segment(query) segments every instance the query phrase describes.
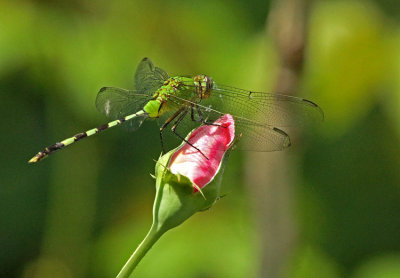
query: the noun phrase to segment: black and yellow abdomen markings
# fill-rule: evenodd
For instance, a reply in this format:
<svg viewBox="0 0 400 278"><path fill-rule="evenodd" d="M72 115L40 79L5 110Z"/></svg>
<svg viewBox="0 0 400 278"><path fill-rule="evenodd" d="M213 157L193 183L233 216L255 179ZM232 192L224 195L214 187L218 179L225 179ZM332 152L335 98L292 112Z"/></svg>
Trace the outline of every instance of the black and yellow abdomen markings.
<svg viewBox="0 0 400 278"><path fill-rule="evenodd" d="M147 113L142 110L138 112L108 123L103 125L96 128L91 129L85 132L79 133L73 136L55 144L47 147L42 151L38 153L32 158L29 161L29 163L34 163L38 162L52 153L56 151L74 143L82 139L96 134L102 131L107 129L121 124L124 122L132 119L139 116L147 116Z"/></svg>

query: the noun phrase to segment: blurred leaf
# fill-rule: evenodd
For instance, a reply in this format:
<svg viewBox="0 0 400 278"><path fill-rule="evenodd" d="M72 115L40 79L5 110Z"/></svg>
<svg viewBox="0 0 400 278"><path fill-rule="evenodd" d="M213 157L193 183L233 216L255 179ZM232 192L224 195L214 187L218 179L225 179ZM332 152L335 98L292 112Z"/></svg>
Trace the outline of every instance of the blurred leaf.
<svg viewBox="0 0 400 278"><path fill-rule="evenodd" d="M393 85L390 89L390 94L387 95L385 102L387 110L387 115L393 119L399 135L400 133L400 78L398 78L400 75L400 52L397 48L395 54L393 55L393 59L396 64L396 67L394 71L394 76L395 76L394 80ZM400 28L397 28L395 35L392 39L397 47L400 43Z"/></svg>
<svg viewBox="0 0 400 278"><path fill-rule="evenodd" d="M293 259L290 265L289 270L284 276L290 278L319 278L317 277L332 278L341 277L338 265L330 258L324 253L309 246L306 246L299 249Z"/></svg>
<svg viewBox="0 0 400 278"><path fill-rule="evenodd" d="M396 135L395 127L390 126L390 122L383 112L381 107L376 107L367 117L343 135L330 141L325 140L314 135L309 138L310 143L305 154L304 171L307 183L302 186L308 187L306 192L313 192L309 202L316 198L324 205L314 204L315 208L322 211L303 216L311 226L315 221L317 230L309 226L302 232L310 232L304 236L310 241L317 245L345 268L350 270L367 258L385 252L400 252L400 239L397 235L400 228L400 220L397 216L400 212L400 174L398 170L400 166L400 140ZM301 213L308 212L304 209Z"/></svg>
<svg viewBox="0 0 400 278"><path fill-rule="evenodd" d="M358 1L329 1L316 5L310 22L311 26L309 37L308 62L306 71L305 90L311 92L312 96L325 112L327 124L322 127L331 137L342 134L345 130L350 128L372 108L376 98L376 93L383 89L393 75L393 63L392 58L395 49L390 38L390 29L381 13L371 3Z"/></svg>
<svg viewBox="0 0 400 278"><path fill-rule="evenodd" d="M400 254L394 254L392 255L385 255L374 258L369 260L358 268L355 272L351 277L354 278L396 278L400 277Z"/></svg>

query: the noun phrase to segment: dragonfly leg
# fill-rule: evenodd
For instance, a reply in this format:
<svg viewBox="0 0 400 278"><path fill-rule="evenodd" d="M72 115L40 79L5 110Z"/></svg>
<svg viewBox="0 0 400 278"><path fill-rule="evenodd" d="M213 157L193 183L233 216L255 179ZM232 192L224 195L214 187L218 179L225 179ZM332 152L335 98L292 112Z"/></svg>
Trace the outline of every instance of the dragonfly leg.
<svg viewBox="0 0 400 278"><path fill-rule="evenodd" d="M188 141L182 136L176 132L176 128L177 128L180 122L181 122L188 112L187 108L186 110L182 112L178 119L176 120L171 129L175 135L179 137L182 140L198 151L208 160L210 159L198 148Z"/></svg>
<svg viewBox="0 0 400 278"><path fill-rule="evenodd" d="M180 114L184 111L185 108L183 106L182 108L175 112L171 117L166 120L164 124L160 127L160 139L162 148L162 152L165 153L164 143L163 136L163 132L168 125Z"/></svg>
<svg viewBox="0 0 400 278"><path fill-rule="evenodd" d="M191 117L192 121L196 122L200 122L207 125L211 125L214 123L208 122L206 121L202 113L201 114L201 110L197 107L196 106L196 111L200 118L198 119L195 118L195 112L194 114L195 108L193 104L191 104Z"/></svg>
<svg viewBox="0 0 400 278"><path fill-rule="evenodd" d="M199 114L198 107L196 107L197 109L196 108L197 113L200 117L200 119L196 119L195 116L195 112L194 114L195 108L193 104L191 104L191 120L195 122L200 122L204 124L206 122L202 114L201 115L201 111Z"/></svg>
<svg viewBox="0 0 400 278"><path fill-rule="evenodd" d="M226 128L225 127L225 126L218 124L216 124L210 121L207 121L204 117L203 113L202 113L201 109L198 108L200 107L196 107L196 111L200 118L200 120L195 120L193 115L192 120L196 121L201 122L206 125L210 125L222 127ZM193 105L192 107L192 115L193 113Z"/></svg>
<svg viewBox="0 0 400 278"><path fill-rule="evenodd" d="M191 109L190 107L191 113L191 117L192 121L197 122L201 122L199 120L195 119L194 114L194 107L192 103L191 105Z"/></svg>

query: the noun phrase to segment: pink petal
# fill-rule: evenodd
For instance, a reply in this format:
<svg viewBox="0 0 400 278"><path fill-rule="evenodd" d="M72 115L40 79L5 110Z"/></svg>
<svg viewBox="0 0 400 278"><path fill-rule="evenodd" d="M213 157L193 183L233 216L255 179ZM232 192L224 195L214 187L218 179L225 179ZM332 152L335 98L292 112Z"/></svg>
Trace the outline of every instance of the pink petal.
<svg viewBox="0 0 400 278"><path fill-rule="evenodd" d="M232 116L226 113L213 123L220 125L221 126L208 125L204 125L196 129L190 136L188 141L199 149L209 159L207 159L197 150L188 144L185 144L173 154L170 160L169 166L172 173L177 174L179 173L186 176L201 189L208 184L212 180L219 170L222 163L222 159L225 153L231 146L235 135L234 120Z"/></svg>

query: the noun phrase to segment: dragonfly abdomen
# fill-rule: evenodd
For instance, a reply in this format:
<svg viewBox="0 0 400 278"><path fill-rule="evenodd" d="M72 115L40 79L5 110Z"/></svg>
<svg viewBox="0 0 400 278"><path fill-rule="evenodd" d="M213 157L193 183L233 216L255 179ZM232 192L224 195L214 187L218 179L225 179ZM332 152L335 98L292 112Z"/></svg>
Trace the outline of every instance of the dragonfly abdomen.
<svg viewBox="0 0 400 278"><path fill-rule="evenodd" d="M52 153L74 143L82 139L96 134L102 131L107 129L121 124L126 121L130 120L138 116L142 116L146 115L145 111L141 110L141 111L113 121L95 128L88 130L89 131L79 133L73 136L62 141L45 148L44 150L36 154L33 158L29 160L29 163L34 163L38 162Z"/></svg>

